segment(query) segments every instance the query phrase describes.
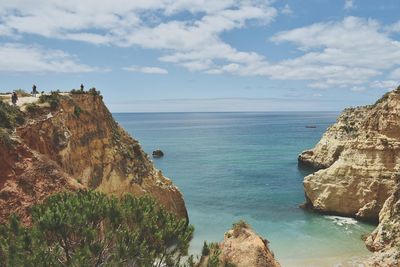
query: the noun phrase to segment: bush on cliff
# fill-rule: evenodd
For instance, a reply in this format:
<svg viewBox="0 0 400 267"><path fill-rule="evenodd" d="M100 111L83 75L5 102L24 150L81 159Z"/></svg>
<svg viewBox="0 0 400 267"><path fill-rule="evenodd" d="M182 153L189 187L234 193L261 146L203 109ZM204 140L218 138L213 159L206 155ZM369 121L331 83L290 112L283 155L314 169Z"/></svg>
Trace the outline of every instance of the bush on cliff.
<svg viewBox="0 0 400 267"><path fill-rule="evenodd" d="M60 102L60 98L61 96L59 91L51 91L51 93L49 94L42 94L39 98L39 103L49 103L50 107L52 110L56 110L59 106Z"/></svg>
<svg viewBox="0 0 400 267"><path fill-rule="evenodd" d="M12 129L17 125L24 123L24 117L22 113L19 109L19 108L8 104L0 100L0 128L3 128Z"/></svg>
<svg viewBox="0 0 400 267"><path fill-rule="evenodd" d="M43 204L34 206L32 210L32 227L23 227L16 216L12 216L9 223L0 227L0 266L179 266L182 256L187 255L188 246L193 234L193 227L187 225L185 220L179 220L174 216L158 205L155 201L148 197L138 198L128 195L121 198L109 197L101 193L89 191L82 191L75 193L62 193L51 196Z"/></svg>

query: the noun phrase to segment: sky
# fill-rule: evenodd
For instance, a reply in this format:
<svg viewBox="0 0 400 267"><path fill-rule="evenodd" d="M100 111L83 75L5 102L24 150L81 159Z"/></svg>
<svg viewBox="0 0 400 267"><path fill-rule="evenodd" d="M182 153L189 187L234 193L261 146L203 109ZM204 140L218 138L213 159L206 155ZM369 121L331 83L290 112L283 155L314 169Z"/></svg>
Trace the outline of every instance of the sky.
<svg viewBox="0 0 400 267"><path fill-rule="evenodd" d="M32 84L36 84L39 91L59 90L64 91L76 88L82 83L88 88L95 87L101 91L111 112L281 111L339 111L346 107L373 103L384 93L400 85L400 0L242 0L60 0L0 0L0 91L4 92L22 88L30 92Z"/></svg>

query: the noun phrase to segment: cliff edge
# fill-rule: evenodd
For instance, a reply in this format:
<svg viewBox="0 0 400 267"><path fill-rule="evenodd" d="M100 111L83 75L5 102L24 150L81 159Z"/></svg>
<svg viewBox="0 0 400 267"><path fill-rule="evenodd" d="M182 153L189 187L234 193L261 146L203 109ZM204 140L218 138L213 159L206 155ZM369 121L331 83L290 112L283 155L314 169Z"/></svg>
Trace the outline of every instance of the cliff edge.
<svg viewBox="0 0 400 267"><path fill-rule="evenodd" d="M400 87L387 93L373 105L346 109L339 117L336 123L328 129L314 149L305 151L299 155L298 160L300 165L310 166L319 170L304 178L304 187L306 198L306 206L317 211L355 217L380 223L366 241L367 248L376 253L364 266L400 266L400 125Z"/></svg>
<svg viewBox="0 0 400 267"><path fill-rule="evenodd" d="M354 217L365 220L378 221L379 213L388 197L392 194L395 186L395 179L400 166L400 88L386 94L373 105L346 109L339 117L336 123L328 129L314 149L305 151L298 156L299 164L311 166L320 170L304 178L304 187L306 196L307 206L318 211Z"/></svg>
<svg viewBox="0 0 400 267"><path fill-rule="evenodd" d="M148 194L156 199L170 211L182 218L187 218L187 213L182 194L175 185L158 170L154 168L150 159L143 151L138 141L129 136L115 121L103 102L98 92L91 90L91 92L79 92L62 94L57 93L41 96L37 103L30 103L21 107L25 121L14 130L2 131L3 136L0 141L0 203L1 207L0 220L5 221L11 212L16 212L27 220L28 208L48 195L61 190L75 190L81 188L88 188L111 194L119 195L129 192L137 196Z"/></svg>

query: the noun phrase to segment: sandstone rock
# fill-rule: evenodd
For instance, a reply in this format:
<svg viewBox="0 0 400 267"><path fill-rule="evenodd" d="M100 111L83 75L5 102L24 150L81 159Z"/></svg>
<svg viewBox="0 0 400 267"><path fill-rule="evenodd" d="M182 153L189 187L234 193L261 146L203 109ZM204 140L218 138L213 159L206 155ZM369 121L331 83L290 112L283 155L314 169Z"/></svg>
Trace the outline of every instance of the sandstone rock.
<svg viewBox="0 0 400 267"><path fill-rule="evenodd" d="M60 98L58 109L51 111L53 116L47 116L50 110L42 110L37 114L30 117L24 126L17 128L14 138L18 139L21 147L25 147L27 151L48 162L63 175L59 176L62 181L80 181L82 186L110 194L121 195L128 192L138 196L148 194L152 196L169 210L182 218L187 218L187 212L182 195L178 188L174 185L156 169L142 149L138 141L129 136L115 121L103 102L101 96L86 94L62 94ZM14 171L17 165L25 162L36 169L36 163L28 153L14 161L10 159L7 150L3 147L0 151L6 159L8 164L0 166L0 183L10 182L15 178ZM0 202L1 210L8 205L7 202ZM47 190L44 195L52 194L55 190ZM44 176L38 181L49 179ZM14 201L18 201L18 196Z"/></svg>
<svg viewBox="0 0 400 267"><path fill-rule="evenodd" d="M304 187L308 206L318 211L355 217L366 220L378 221L378 215L385 201L391 194L395 185L395 176L400 166L400 90L395 90L385 96L374 105L347 109L342 113L335 124L328 129L314 149L306 151L299 155L299 163L321 169L304 178Z"/></svg>
<svg viewBox="0 0 400 267"><path fill-rule="evenodd" d="M299 155L299 164L311 166L320 170L304 178L304 186L307 202L305 206L323 212L356 217L367 220L379 221L379 225L366 240L367 247L375 253L371 259L365 262L365 266L377 266L400 267L400 138L400 88L386 94L373 105L348 109L342 113L335 124L329 128L315 148Z"/></svg>
<svg viewBox="0 0 400 267"><path fill-rule="evenodd" d="M279 267L280 265L275 259L273 254L268 246L268 241L256 234L249 225L242 221L233 225L233 228L227 232L225 234L224 240L214 249L218 249L220 266L253 267ZM211 257L209 256L216 251L210 251L210 255L207 256L202 258L198 266L201 267L206 267Z"/></svg>

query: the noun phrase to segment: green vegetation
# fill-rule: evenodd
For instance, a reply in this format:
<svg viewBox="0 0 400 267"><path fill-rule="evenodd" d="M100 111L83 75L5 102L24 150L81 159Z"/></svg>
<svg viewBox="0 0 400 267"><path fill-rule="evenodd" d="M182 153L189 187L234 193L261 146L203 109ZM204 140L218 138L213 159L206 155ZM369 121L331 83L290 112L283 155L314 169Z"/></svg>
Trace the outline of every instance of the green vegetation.
<svg viewBox="0 0 400 267"><path fill-rule="evenodd" d="M7 148L11 148L13 146L13 142L12 141L9 133L6 129L2 128L0 128L0 143L4 144Z"/></svg>
<svg viewBox="0 0 400 267"><path fill-rule="evenodd" d="M39 111L40 107L35 103L27 103L25 107L27 112L31 114L35 114Z"/></svg>
<svg viewBox="0 0 400 267"><path fill-rule="evenodd" d="M243 220L239 220L238 222L233 224L233 235L235 238L239 236L242 232L244 228L245 229L249 228L249 225Z"/></svg>
<svg viewBox="0 0 400 267"><path fill-rule="evenodd" d="M78 118L79 118L82 111L82 110L77 104L74 108L74 115Z"/></svg>
<svg viewBox="0 0 400 267"><path fill-rule="evenodd" d="M339 129L344 131L348 134L357 132L358 129L355 127L354 127L347 125L343 125L339 127Z"/></svg>
<svg viewBox="0 0 400 267"><path fill-rule="evenodd" d="M184 266L180 263L183 256L187 255L189 243L193 235L193 227L187 225L186 220L179 220L173 215L167 212L149 197L136 198L131 195L127 195L121 198L109 197L102 193L89 191L82 191L75 193L60 193L49 197L43 204L34 206L32 210L32 227L24 227L16 216L12 216L8 224L0 226L0 266L126 266ZM193 262L193 257L189 257L189 260Z"/></svg>
<svg viewBox="0 0 400 267"><path fill-rule="evenodd" d="M204 241L202 251L202 256L208 256L210 252L210 249L206 241Z"/></svg>
<svg viewBox="0 0 400 267"><path fill-rule="evenodd" d="M49 103L50 105L51 110L55 110L59 107L60 103L60 98L61 96L59 91L51 91L50 94L42 94L39 98L39 103Z"/></svg>
<svg viewBox="0 0 400 267"><path fill-rule="evenodd" d="M206 242L204 243L207 247L209 251L208 256L209 256L207 264L207 267L219 267L221 262L219 258L221 251L219 247L218 243L211 243L207 246L207 244ZM203 248L204 250L204 247Z"/></svg>
<svg viewBox="0 0 400 267"><path fill-rule="evenodd" d="M20 125L24 123L24 117L22 113L19 109L19 108L8 104L0 100L0 128L13 129L15 126Z"/></svg>
<svg viewBox="0 0 400 267"><path fill-rule="evenodd" d="M101 92L95 88L92 88L87 91L74 89L73 89L69 92L72 94L87 94L97 96L101 96Z"/></svg>

